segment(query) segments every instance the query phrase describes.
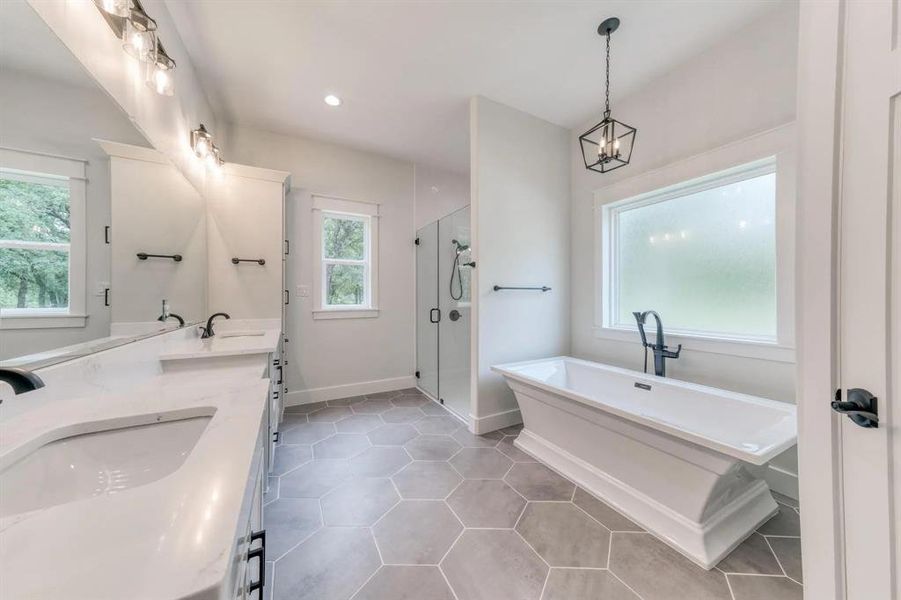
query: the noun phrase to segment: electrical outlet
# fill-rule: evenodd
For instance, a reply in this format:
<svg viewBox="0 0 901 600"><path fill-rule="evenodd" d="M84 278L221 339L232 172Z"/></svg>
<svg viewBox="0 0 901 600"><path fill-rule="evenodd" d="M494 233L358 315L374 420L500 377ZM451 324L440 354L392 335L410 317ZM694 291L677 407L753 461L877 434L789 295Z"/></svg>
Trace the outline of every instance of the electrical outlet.
<svg viewBox="0 0 901 600"><path fill-rule="evenodd" d="M310 286L306 285L297 285L296 288L298 297L310 297Z"/></svg>

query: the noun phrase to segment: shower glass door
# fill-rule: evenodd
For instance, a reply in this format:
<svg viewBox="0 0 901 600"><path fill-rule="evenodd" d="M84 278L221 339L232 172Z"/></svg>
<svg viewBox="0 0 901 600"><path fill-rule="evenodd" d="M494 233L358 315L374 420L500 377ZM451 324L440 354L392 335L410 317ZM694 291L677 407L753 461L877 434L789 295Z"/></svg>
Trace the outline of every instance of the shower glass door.
<svg viewBox="0 0 901 600"><path fill-rule="evenodd" d="M417 334L417 363L418 385L422 390L435 399L439 398L438 358L439 330L438 325L439 289L438 250L438 222L433 222L417 231L417 243L416 258L417 268L416 328Z"/></svg>
<svg viewBox="0 0 901 600"><path fill-rule="evenodd" d="M439 220L438 227L438 259L440 275L439 302L441 317L439 324L439 390L444 406L469 423L471 413L470 400L470 346L471 310L470 283L471 279L470 224L470 207L465 207Z"/></svg>
<svg viewBox="0 0 901 600"><path fill-rule="evenodd" d="M417 230L417 361L418 387L468 423L470 419L470 362L471 294L470 210L466 207Z"/></svg>

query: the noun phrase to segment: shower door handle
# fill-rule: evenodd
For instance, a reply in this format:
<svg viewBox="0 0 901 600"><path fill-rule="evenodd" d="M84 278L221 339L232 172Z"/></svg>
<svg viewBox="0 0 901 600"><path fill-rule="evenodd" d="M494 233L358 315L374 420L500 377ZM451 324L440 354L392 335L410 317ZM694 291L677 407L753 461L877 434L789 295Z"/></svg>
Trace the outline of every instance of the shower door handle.
<svg viewBox="0 0 901 600"><path fill-rule="evenodd" d="M457 310L455 309L450 311L449 316L449 317L452 321L456 321L460 319L463 315Z"/></svg>
<svg viewBox="0 0 901 600"><path fill-rule="evenodd" d="M436 324L440 322L441 316L441 312L439 308L432 308L429 312L429 317L430 323Z"/></svg>

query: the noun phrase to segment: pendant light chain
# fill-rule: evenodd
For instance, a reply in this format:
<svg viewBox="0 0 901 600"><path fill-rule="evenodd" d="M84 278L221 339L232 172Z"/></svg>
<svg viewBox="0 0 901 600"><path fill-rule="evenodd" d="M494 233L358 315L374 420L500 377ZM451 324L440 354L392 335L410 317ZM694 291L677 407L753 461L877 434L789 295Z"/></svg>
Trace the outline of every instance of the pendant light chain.
<svg viewBox="0 0 901 600"><path fill-rule="evenodd" d="M611 114L610 105L610 96L609 92L610 84L610 33L609 29L606 33L606 67L605 90L605 101L606 103L604 115L606 119Z"/></svg>

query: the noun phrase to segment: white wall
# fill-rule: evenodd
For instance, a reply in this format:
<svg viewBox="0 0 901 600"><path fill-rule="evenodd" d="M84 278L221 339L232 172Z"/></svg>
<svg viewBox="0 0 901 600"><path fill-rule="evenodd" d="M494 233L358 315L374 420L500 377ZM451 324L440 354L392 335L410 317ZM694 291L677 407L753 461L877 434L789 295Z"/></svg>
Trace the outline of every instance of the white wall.
<svg viewBox="0 0 901 600"><path fill-rule="evenodd" d="M105 244L103 227L110 223L110 191L109 158L91 138L98 137L147 146L146 142L118 106L96 86L84 87L63 83L3 68L0 72L0 146L66 156L87 160L86 204L87 254L86 312L88 316L85 327L44 329L6 330L0 332L0 359L78 343L109 335L110 309L104 306L103 296L95 294L98 284L110 281L110 246Z"/></svg>
<svg viewBox="0 0 901 600"><path fill-rule="evenodd" d="M471 146L472 206L474 261L473 337L476 341L472 361L475 378L473 384L473 427L479 433L521 421L514 396L500 376L490 371L490 366L502 363L565 354L570 350L569 325L570 284L569 280L570 178L570 133L565 129L485 98L477 97L471 100ZM551 286L551 292L519 291L492 291L495 284L510 286Z"/></svg>
<svg viewBox="0 0 901 600"><path fill-rule="evenodd" d="M111 237L113 249L111 288L112 320L113 324L153 322L161 313L162 299L169 300L170 311L189 321L203 320L207 315L207 228L206 203L200 194L165 156L153 149L136 149L132 146L104 143L104 147L110 154L112 202ZM159 258L137 259L138 252L153 254L180 254L181 262Z"/></svg>
<svg viewBox="0 0 901 600"><path fill-rule="evenodd" d="M468 174L458 173L426 165L416 164L414 168L415 186L415 226L417 230L427 224L450 214L470 204L470 179Z"/></svg>
<svg viewBox="0 0 901 600"><path fill-rule="evenodd" d="M414 177L411 163L328 143L233 126L228 132L228 157L245 164L262 165L291 172L292 188L287 198L287 235L291 242L291 254L288 261L287 286L292 293L287 315L288 363L286 370L288 385L287 405L414 385L415 251L414 240ZM312 316L313 298L300 296L298 286L304 286L312 293L315 250L312 243L312 198L314 194L380 203L379 294L377 318L313 320Z"/></svg>
<svg viewBox="0 0 901 600"><path fill-rule="evenodd" d="M680 66L629 97L613 102L613 116L639 129L631 164L606 175L585 170L577 137L595 123L591 121L573 131L570 146L572 154L572 351L575 356L640 370L643 356L637 337L634 341L617 341L595 338L595 287L593 194L596 190L628 178L639 178L657 169L792 121L795 113L797 44L797 6L787 5L780 12L768 15L766 23L755 23ZM668 375L681 379L785 401L795 401L795 364L694 351L687 345L680 359L667 362ZM789 471L797 469L793 456L789 455L780 459L779 464Z"/></svg>

